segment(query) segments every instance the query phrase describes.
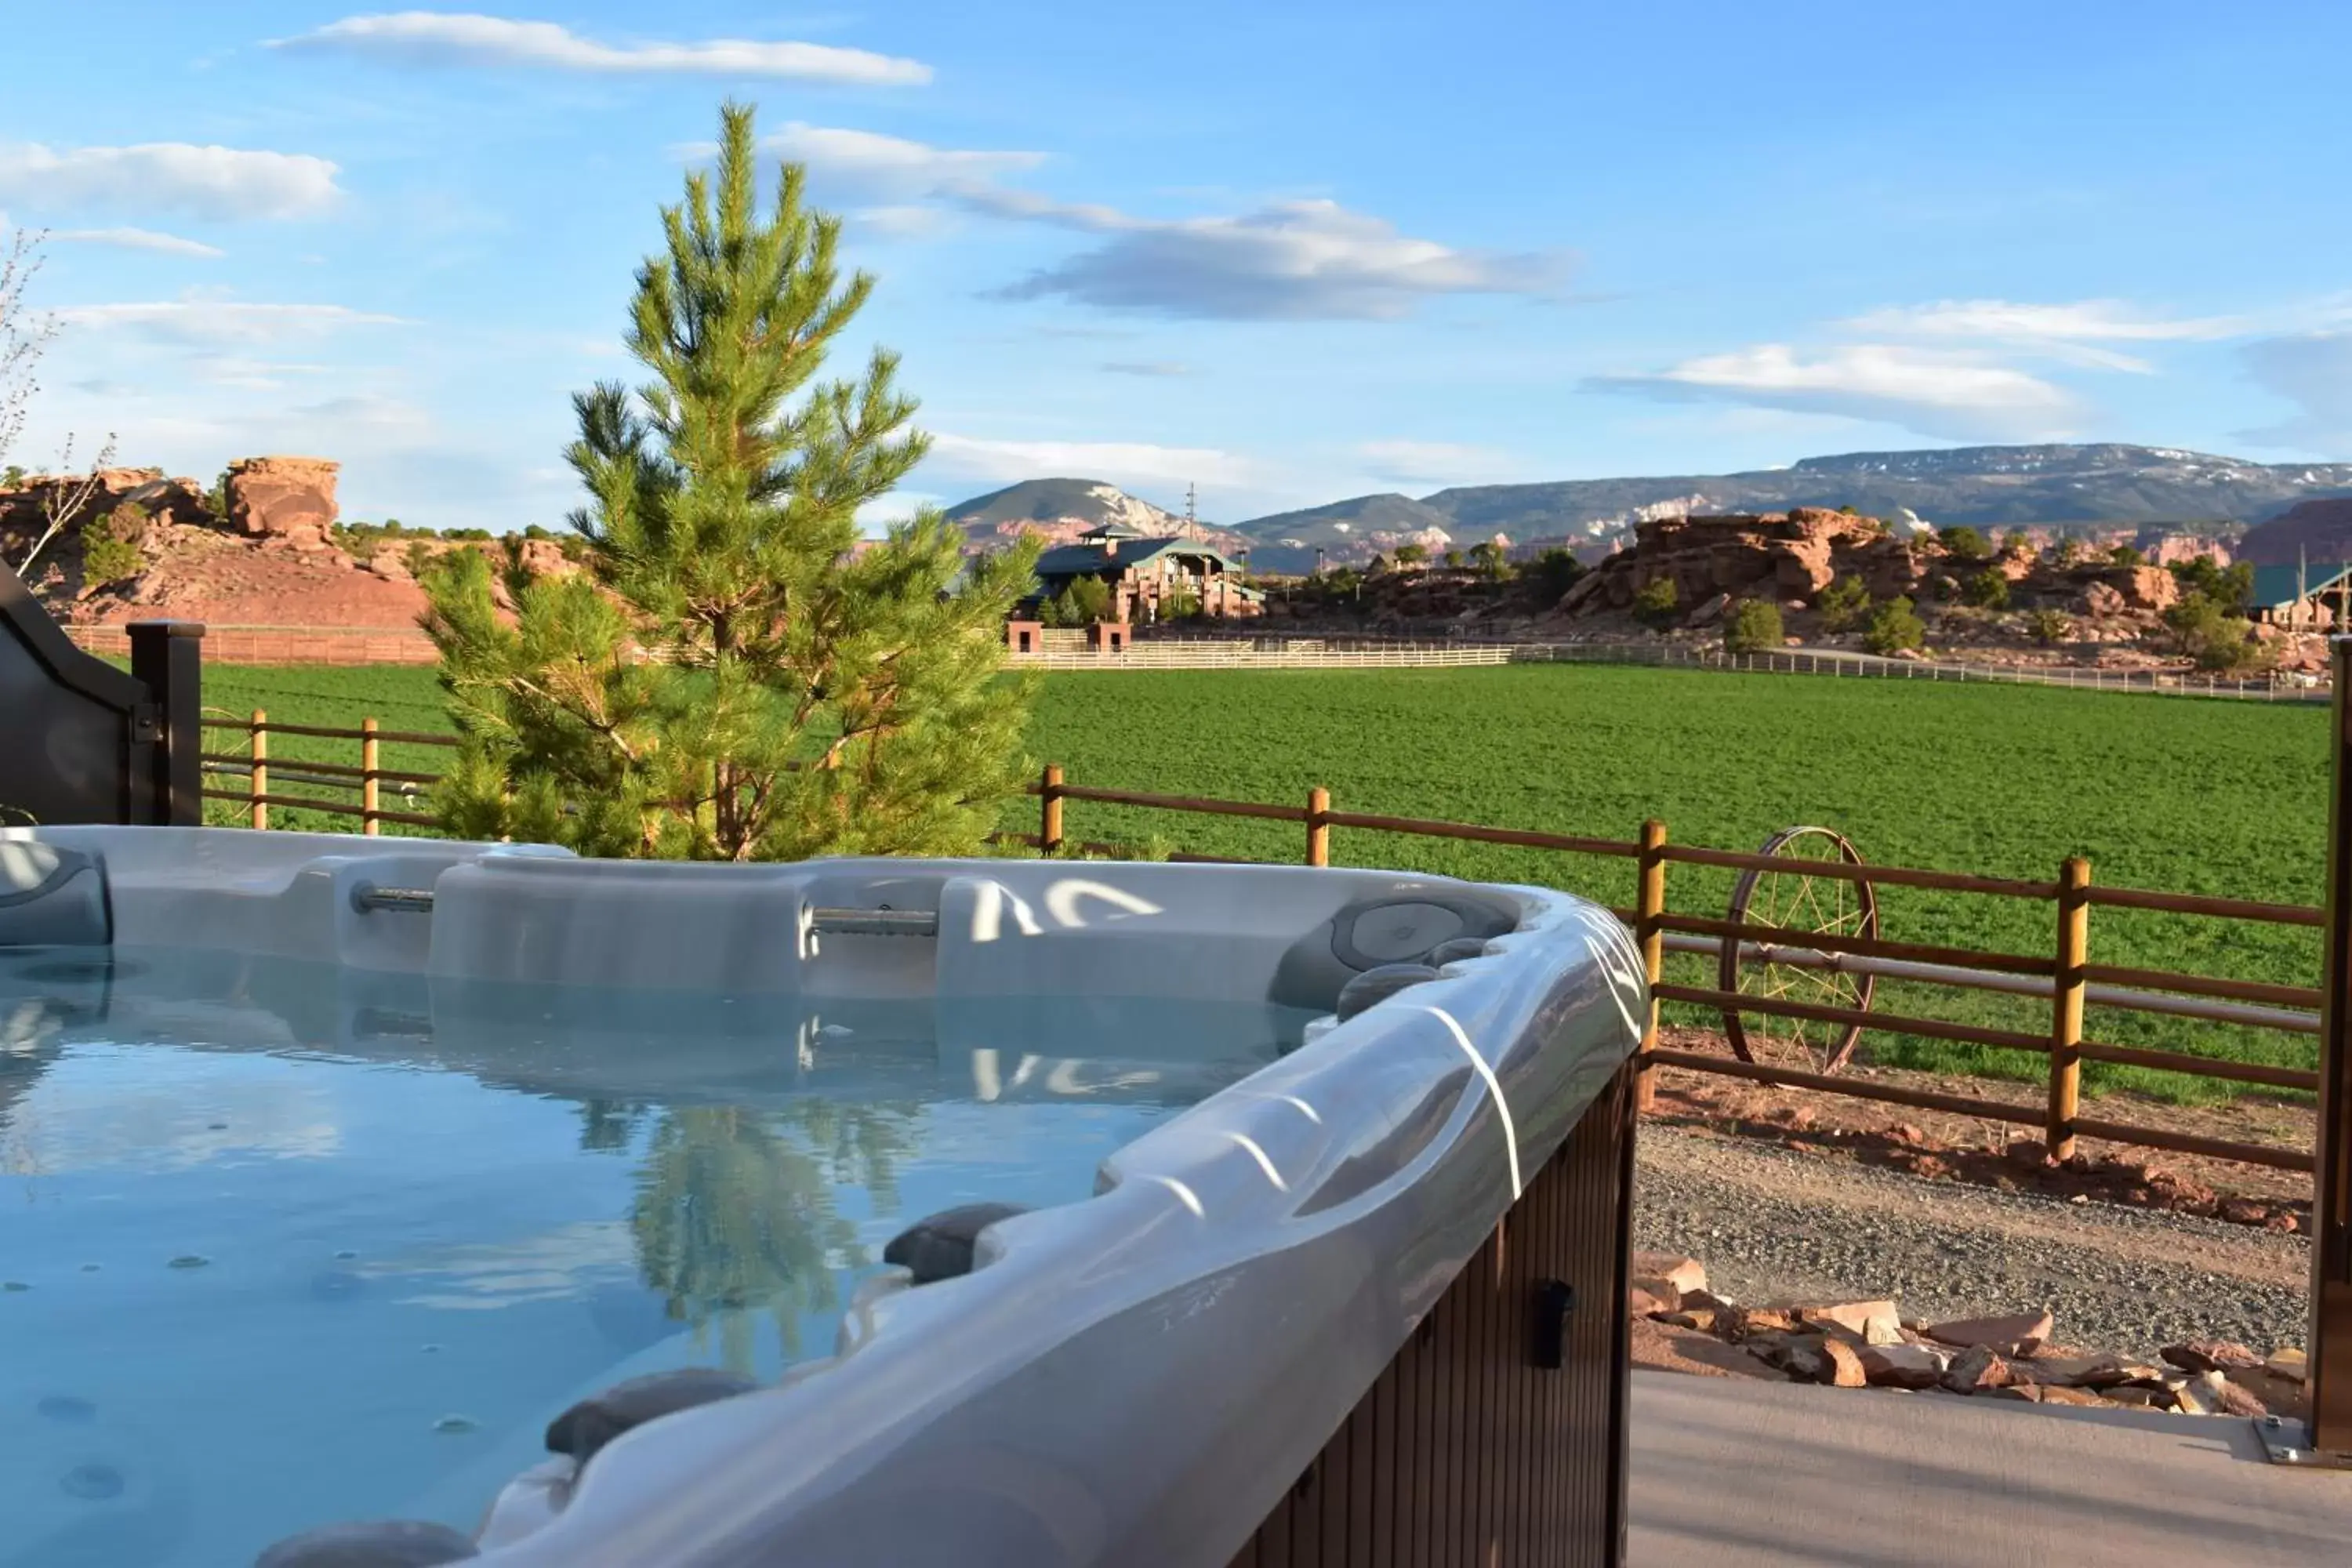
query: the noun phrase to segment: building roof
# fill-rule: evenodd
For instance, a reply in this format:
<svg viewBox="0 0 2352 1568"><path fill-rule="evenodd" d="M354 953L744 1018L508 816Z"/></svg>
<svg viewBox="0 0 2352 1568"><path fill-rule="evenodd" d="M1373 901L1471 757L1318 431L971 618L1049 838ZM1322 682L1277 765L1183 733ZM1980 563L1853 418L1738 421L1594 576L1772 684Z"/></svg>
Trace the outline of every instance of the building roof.
<svg viewBox="0 0 2352 1568"><path fill-rule="evenodd" d="M1126 539L1138 539L1145 537L1141 530L1132 525L1115 520L1107 520L1082 532L1077 537L1081 540Z"/></svg>
<svg viewBox="0 0 2352 1568"><path fill-rule="evenodd" d="M1039 577L1065 577L1097 574L1111 570L1135 567L1164 553L1205 558L1229 569L1233 563L1218 551L1199 541L1181 536L1148 538L1117 538L1108 552L1098 544L1067 544L1043 552L1035 569Z"/></svg>
<svg viewBox="0 0 2352 1568"><path fill-rule="evenodd" d="M2326 566L2315 562L2305 568L2290 565L2271 565L2255 567L2251 604L2256 608L2280 608L2298 602L2298 574L2303 580L2303 595L2306 597L2335 591L2348 578L2352 578L2352 565Z"/></svg>

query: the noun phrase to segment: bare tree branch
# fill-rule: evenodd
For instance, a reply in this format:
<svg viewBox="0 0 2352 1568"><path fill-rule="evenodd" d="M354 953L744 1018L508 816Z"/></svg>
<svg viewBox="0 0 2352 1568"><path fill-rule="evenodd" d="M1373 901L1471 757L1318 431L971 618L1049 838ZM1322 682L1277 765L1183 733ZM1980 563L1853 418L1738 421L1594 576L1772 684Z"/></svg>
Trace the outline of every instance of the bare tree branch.
<svg viewBox="0 0 2352 1568"><path fill-rule="evenodd" d="M22 433L38 384L33 374L39 357L56 329L54 318L32 313L26 305L26 294L41 264L40 246L45 233L18 227L11 230L5 250L0 250L0 467L5 467L8 455Z"/></svg>
<svg viewBox="0 0 2352 1568"><path fill-rule="evenodd" d="M100 489L102 471L110 465L116 452L116 437L110 432L84 476L72 474L72 437L68 437L59 465L60 472L48 478L39 500L44 528L17 561L5 563L21 577L30 583L35 563L48 545L83 511Z"/></svg>

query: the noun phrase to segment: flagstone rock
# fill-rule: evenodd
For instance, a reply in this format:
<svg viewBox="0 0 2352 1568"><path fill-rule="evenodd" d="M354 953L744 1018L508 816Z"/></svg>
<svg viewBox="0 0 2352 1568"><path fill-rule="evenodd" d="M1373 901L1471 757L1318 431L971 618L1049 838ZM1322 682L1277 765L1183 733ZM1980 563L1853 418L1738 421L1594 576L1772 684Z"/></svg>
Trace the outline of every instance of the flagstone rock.
<svg viewBox="0 0 2352 1568"><path fill-rule="evenodd" d="M1693 1258L1678 1254L1652 1251L1636 1251L1632 1255L1630 1275L1636 1283L1644 1283L1653 1279L1663 1280L1685 1297L1706 1290L1707 1276L1704 1265ZM1710 1301L1710 1305L1725 1304Z"/></svg>
<svg viewBox="0 0 2352 1568"><path fill-rule="evenodd" d="M1950 1352L1932 1347L1898 1343L1893 1345L1863 1347L1859 1354L1868 1383L1883 1386L1917 1389L1937 1386L1951 1360Z"/></svg>
<svg viewBox="0 0 2352 1568"><path fill-rule="evenodd" d="M1891 1345L1901 1342L1899 1316L1895 1302L1884 1300L1844 1303L1800 1309L1801 1320L1814 1325L1830 1324L1840 1328L1872 1345Z"/></svg>
<svg viewBox="0 0 2352 1568"><path fill-rule="evenodd" d="M1925 1332L1937 1341L1962 1349L1981 1346L2000 1352L2004 1355L2029 1355L2047 1341L2054 1327L2051 1314L2046 1312L1955 1321L1926 1326Z"/></svg>
<svg viewBox="0 0 2352 1568"><path fill-rule="evenodd" d="M2165 1362L2191 1373L2244 1371L2264 1366L2264 1358L2244 1345L2232 1342L2199 1339L2163 1347L2158 1353Z"/></svg>
<svg viewBox="0 0 2352 1568"><path fill-rule="evenodd" d="M2008 1385L2013 1379L2010 1365L2000 1354L1990 1347L1979 1345L1966 1350L1948 1366L1940 1379L1942 1386L1956 1393L1975 1394Z"/></svg>

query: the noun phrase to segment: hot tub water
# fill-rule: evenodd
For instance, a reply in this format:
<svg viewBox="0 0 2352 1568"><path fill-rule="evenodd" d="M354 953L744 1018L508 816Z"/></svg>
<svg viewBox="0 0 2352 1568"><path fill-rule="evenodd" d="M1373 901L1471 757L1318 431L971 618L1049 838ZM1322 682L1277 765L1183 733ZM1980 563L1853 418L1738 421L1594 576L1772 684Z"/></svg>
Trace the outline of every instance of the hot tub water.
<svg viewBox="0 0 2352 1568"><path fill-rule="evenodd" d="M820 1013L778 998L631 998L505 987L471 994L381 980L359 996L332 968L129 952L115 959L0 952L0 1563L13 1568L239 1563L289 1531L354 1516L436 1519L470 1531L502 1482L542 1457L541 1431L565 1405L626 1375L688 1364L733 1366L768 1384L792 1361L830 1353L841 1310L889 1237L923 1215L976 1201L1048 1206L1087 1197L1102 1158L1297 1043L1302 1011L1087 999L1081 1028L1063 1008L1052 1058L1031 1051L1040 1004L997 999L962 1013L943 1046L928 1005L831 1003ZM1202 1042L1189 1059L1120 1057L1123 1038L1171 1033Z"/></svg>

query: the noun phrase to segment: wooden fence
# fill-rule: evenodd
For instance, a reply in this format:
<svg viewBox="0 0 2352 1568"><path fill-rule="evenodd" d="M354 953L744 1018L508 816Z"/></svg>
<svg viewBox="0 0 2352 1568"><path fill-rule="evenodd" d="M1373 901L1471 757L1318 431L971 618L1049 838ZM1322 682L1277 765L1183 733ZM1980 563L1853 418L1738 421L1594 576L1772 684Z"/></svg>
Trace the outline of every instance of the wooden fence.
<svg viewBox="0 0 2352 1568"><path fill-rule="evenodd" d="M210 717L202 721L207 731L244 731L248 741L245 752L202 752L203 797L247 805L250 827L268 829L271 807L303 809L359 818L362 834L375 837L385 821L426 827L437 826L437 817L424 812L384 808L380 802L383 784L392 784L398 795L417 805L416 793L438 784L440 775L383 768L380 749L384 742L452 748L459 742L450 735L383 730L373 717L365 718L358 730L272 722L264 710L256 710L248 721ZM268 741L272 733L354 742L356 765L289 758L272 763ZM276 782L300 788L333 790L355 798L329 799L275 792ZM242 777L244 788L215 788L211 779Z"/></svg>
<svg viewBox="0 0 2352 1568"><path fill-rule="evenodd" d="M205 658L216 664L361 666L385 665L429 665L438 662L438 648L417 627L291 626L207 623L205 630ZM71 625L63 628L78 647L99 656L128 657L127 628L117 624Z"/></svg>
<svg viewBox="0 0 2352 1568"><path fill-rule="evenodd" d="M2310 1172L2311 1152L2083 1117L2079 1110L2082 1063L2095 1060L2292 1091L2316 1092L2316 1071L2096 1041L2084 1037L2084 1005L2317 1035L2320 989L2094 963L2090 954L2090 910L2102 906L2296 927L2323 927L2324 911L2315 907L2095 885L2087 861L2067 858L2047 882L1881 865L1788 858L1671 843L1664 824L1651 821L1630 841L1339 810L1327 788L1311 788L1301 804L1236 801L1076 785L1053 763L1027 792L1039 800L1038 832L996 836L1045 854L1126 852L1127 847L1068 837L1066 810L1070 802L1289 823L1299 828L1302 863L1329 866L1332 828L1475 842L1633 862L1636 903L1613 911L1634 931L1654 998L1641 1054L1640 1099L1646 1109L1654 1091L1654 1068L1666 1067L2037 1128L2051 1156L2064 1160L2083 1137ZM1879 887L1913 888L2049 905L2055 939L2049 952L2002 952L1727 920L1670 909L1668 868L1677 864L1737 871L1790 872ZM1663 1047L1656 1037L1659 1002L1683 1003L1731 1015L1790 1018L2047 1055L2047 1095L2040 1105L2020 1104ZM438 775L381 767L382 743L454 747L452 736L383 730L372 717L355 730L276 723L257 710L249 721L206 719L207 729L246 732L246 752L204 753L207 777L241 777L244 788L205 788L206 797L246 804L251 826L268 828L273 805L354 816L369 835L385 822L432 827L432 815L382 806L381 787L429 791ZM1668 982L1663 963L1667 951L1719 955L1726 942L1759 954L1860 967L1927 984L2045 999L2049 1026L2035 1032ZM271 733L353 742L357 765L269 758ZM278 783L356 795L356 800L276 793ZM1223 859L1177 853L1176 860Z"/></svg>

